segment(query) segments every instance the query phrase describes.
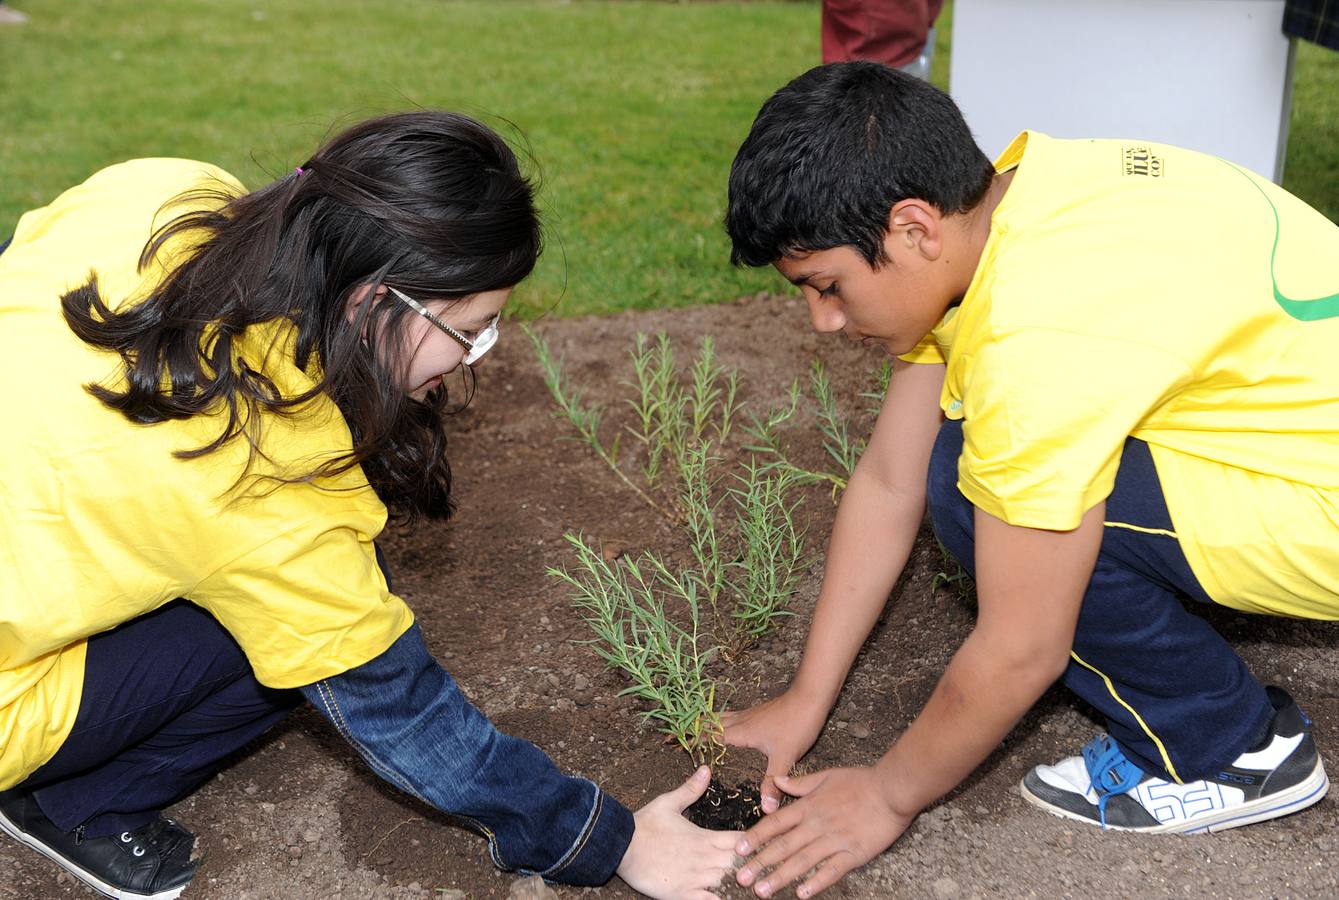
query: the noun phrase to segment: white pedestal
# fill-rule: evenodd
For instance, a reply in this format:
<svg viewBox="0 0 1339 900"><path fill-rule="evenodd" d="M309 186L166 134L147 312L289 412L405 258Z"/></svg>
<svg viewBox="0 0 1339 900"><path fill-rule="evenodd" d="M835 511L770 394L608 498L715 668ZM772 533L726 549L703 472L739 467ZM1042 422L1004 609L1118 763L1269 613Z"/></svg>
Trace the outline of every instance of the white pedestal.
<svg viewBox="0 0 1339 900"><path fill-rule="evenodd" d="M1282 175L1291 102L1293 45L1281 32L1284 0L955 0L950 76L951 92L983 150L993 157L1022 129L1036 129L1057 137L1122 137L1158 141L1212 153L1279 181Z"/></svg>

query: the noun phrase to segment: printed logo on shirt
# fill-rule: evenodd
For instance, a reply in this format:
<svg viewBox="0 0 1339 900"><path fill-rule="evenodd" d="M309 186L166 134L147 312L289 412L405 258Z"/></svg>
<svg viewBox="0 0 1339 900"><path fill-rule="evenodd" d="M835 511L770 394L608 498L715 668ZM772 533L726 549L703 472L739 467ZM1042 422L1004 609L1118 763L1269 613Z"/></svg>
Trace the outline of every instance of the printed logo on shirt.
<svg viewBox="0 0 1339 900"><path fill-rule="evenodd" d="M1130 146L1123 148L1123 175L1130 176L1162 177L1164 170L1162 157L1155 155L1148 146Z"/></svg>

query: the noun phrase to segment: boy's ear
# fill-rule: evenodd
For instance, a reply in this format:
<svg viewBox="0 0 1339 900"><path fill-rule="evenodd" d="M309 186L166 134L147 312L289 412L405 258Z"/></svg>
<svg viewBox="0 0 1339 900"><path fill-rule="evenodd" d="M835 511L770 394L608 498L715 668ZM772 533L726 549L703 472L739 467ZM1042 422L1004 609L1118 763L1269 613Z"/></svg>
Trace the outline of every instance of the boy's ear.
<svg viewBox="0 0 1339 900"><path fill-rule="evenodd" d="M887 232L889 251L900 250L904 253L910 250L929 261L937 260L942 252L943 230L942 215L936 207L923 200L911 198L901 201L893 206L889 213Z"/></svg>
<svg viewBox="0 0 1339 900"><path fill-rule="evenodd" d="M346 319L351 324L356 323L362 311L362 306L374 297L374 302L379 302L387 292L385 285L378 285L374 291L371 283L365 283L355 287L349 296L346 306Z"/></svg>

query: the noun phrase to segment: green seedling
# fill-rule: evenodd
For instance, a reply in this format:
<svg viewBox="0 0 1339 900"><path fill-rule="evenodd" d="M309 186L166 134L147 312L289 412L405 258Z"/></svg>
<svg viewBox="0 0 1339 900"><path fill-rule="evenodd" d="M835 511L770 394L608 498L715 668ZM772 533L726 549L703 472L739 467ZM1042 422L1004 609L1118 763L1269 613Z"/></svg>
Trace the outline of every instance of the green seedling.
<svg viewBox="0 0 1339 900"><path fill-rule="evenodd" d="M603 416L603 408L597 404L584 404L581 390L568 385L562 374L561 361L554 358L546 341L527 325L522 325L522 329L530 340L541 368L544 381L558 408L554 415L567 420L577 431L582 441L587 444L620 480L656 511L672 520L674 516L627 476L617 464L619 441L616 437L611 448L606 448L599 435L600 426Z"/></svg>
<svg viewBox="0 0 1339 900"><path fill-rule="evenodd" d="M759 455L770 458L773 464L782 470L798 484L812 484L825 482L831 485L834 497L847 486L848 480L840 474L806 469L795 464L788 458L782 446L780 434L782 426L791 421L797 413L803 395L799 380L795 380L789 387L787 405L770 410L762 419L749 412L750 423L743 428L751 443L745 444L745 449Z"/></svg>
<svg viewBox="0 0 1339 900"><path fill-rule="evenodd" d="M719 497L713 499L713 483L710 471L719 460L711 454L711 445L706 441L692 444L686 451L680 470L680 508L684 514L685 528L697 566L697 572L692 576L697 580L714 612L717 610L717 601L725 582L724 562L717 524L717 509L721 501Z"/></svg>
<svg viewBox="0 0 1339 900"><path fill-rule="evenodd" d="M837 464L843 479L843 489L849 479L864 448L864 442L851 440L848 421L839 415L829 381L821 360L814 359L811 368L811 386L817 405L818 428L824 437L824 449Z"/></svg>
<svg viewBox="0 0 1339 900"><path fill-rule="evenodd" d="M707 670L710 660L742 651L785 618L805 565L804 531L796 522L802 500L792 497L795 487L826 481L835 492L845 486L861 449L840 414L824 367L816 363L809 377L825 451L838 471L808 471L788 460L780 434L797 416L805 396L799 379L790 386L786 404L760 418L750 412L741 442L752 454L723 491L721 468L738 451L727 445L742 409L737 372L720 364L713 341L706 337L688 370L681 375L669 337L662 333L653 338L638 334L631 352L630 421L624 428L640 451L646 488L671 497L692 561L674 568L652 552L619 563L606 560L580 536L566 536L577 555L573 568L548 570L570 590L574 606L596 636L589 642L606 664L622 671L631 683L623 692L648 704L642 714L698 760L715 761L722 753L716 683ZM560 366L542 340L530 334L559 416L570 422L585 443L631 486L616 457L600 440L601 411L583 403L580 395L564 382Z"/></svg>
<svg viewBox="0 0 1339 900"><path fill-rule="evenodd" d="M735 475L738 482L729 492L736 509L738 530L743 550L739 561L732 564L739 577L734 583L735 601L733 612L739 644L755 640L773 627L779 619L794 614L786 608L795 593L799 577L804 567L804 530L796 526L796 512L803 502L802 498L791 501L787 499L794 477L776 464L762 464L755 458L746 463L744 475Z"/></svg>
<svg viewBox="0 0 1339 900"><path fill-rule="evenodd" d="M728 437L737 407L738 374L735 370L727 371L717 364L714 343L710 335L702 339L701 349L691 368L691 398L692 436L695 441L700 442L706 439L707 426L711 424L715 431L717 441L723 443Z"/></svg>
<svg viewBox="0 0 1339 900"><path fill-rule="evenodd" d="M650 705L640 714L676 742L699 763L717 763L723 755L722 730L716 703L716 682L706 673L706 665L715 652L702 631L698 585L693 578L676 575L650 553L636 560L609 562L579 535L567 534L565 538L578 554L574 573L560 568L549 568L549 574L565 582L573 592L572 602L596 637L590 644L606 664L623 672L632 683L619 694L636 696ZM688 627L677 625L665 610L665 594L687 614Z"/></svg>
<svg viewBox="0 0 1339 900"><path fill-rule="evenodd" d="M891 360L884 359L878 368L871 373L876 387L870 391L861 392L860 397L870 401L870 405L866 407L866 411L869 415L877 417L881 410L889 388L893 371Z"/></svg>
<svg viewBox="0 0 1339 900"><path fill-rule="evenodd" d="M969 573L963 568L958 560L936 536L936 542L944 567L933 576L929 586L932 592L942 586L951 589L957 598L972 605L976 605L975 584Z"/></svg>
<svg viewBox="0 0 1339 900"><path fill-rule="evenodd" d="M676 380L673 349L667 336L663 332L658 335L655 347L651 347L646 334L638 334L631 355L635 379L636 399L627 401L636 414L638 428L633 432L646 449L646 461L642 469L647 483L653 486L658 482L665 457L675 458L684 441L683 414L688 401Z"/></svg>

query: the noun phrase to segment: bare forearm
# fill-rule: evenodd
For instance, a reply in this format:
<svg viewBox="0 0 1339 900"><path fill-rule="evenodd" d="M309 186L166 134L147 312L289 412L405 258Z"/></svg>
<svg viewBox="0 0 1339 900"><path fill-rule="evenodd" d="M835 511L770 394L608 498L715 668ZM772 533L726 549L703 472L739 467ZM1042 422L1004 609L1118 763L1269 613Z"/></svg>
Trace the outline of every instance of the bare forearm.
<svg viewBox="0 0 1339 900"><path fill-rule="evenodd" d="M1105 504L1098 504L1086 513L1078 528L1070 532L1051 532L1014 527L978 510L975 517L979 608L977 626L953 658L921 715L878 764L890 804L899 813L911 815L955 786L983 760L1067 665L1079 610L1101 541Z"/></svg>
<svg viewBox="0 0 1339 900"><path fill-rule="evenodd" d="M892 808L909 817L955 787L993 751L1053 680L1053 672L1022 661L1004 662L976 635L969 637L951 661L923 711L876 766Z"/></svg>
<svg viewBox="0 0 1339 900"><path fill-rule="evenodd" d="M824 579L801 666L791 690L829 709L859 649L872 628L908 558L924 515L927 468L941 419L938 400L943 380L943 366L909 364L895 360L891 385L868 446L841 501L829 547Z"/></svg>

